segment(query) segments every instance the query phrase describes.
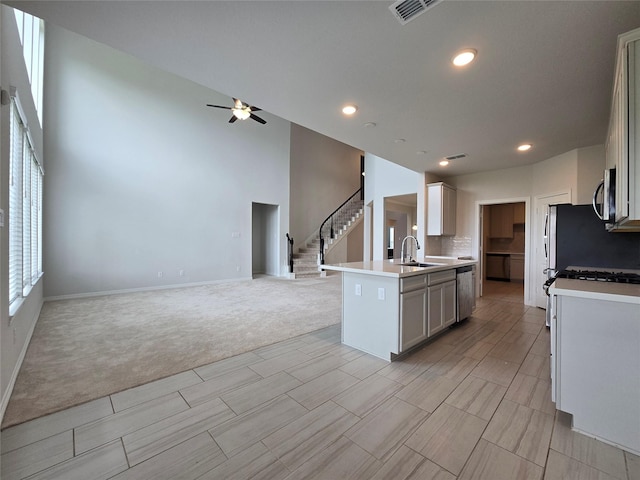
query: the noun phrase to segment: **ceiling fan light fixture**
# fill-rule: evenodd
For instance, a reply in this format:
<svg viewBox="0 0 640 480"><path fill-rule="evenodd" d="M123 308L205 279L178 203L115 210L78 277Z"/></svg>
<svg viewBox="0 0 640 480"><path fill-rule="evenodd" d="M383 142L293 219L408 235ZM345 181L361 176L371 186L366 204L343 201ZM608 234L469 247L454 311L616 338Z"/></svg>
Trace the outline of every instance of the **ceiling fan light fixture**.
<svg viewBox="0 0 640 480"><path fill-rule="evenodd" d="M249 118L250 116L250 110L246 108L234 108L233 107L232 112L234 116L241 120L245 120Z"/></svg>
<svg viewBox="0 0 640 480"><path fill-rule="evenodd" d="M473 49L466 49L459 52L453 57L452 62L455 66L461 67L467 65L472 62L477 54L477 50Z"/></svg>
<svg viewBox="0 0 640 480"><path fill-rule="evenodd" d="M347 105L342 108L342 113L348 116L350 116L356 113L358 109L359 108L355 105Z"/></svg>
<svg viewBox="0 0 640 480"><path fill-rule="evenodd" d="M439 164L439 165L444 167L445 166L449 165L449 161L445 159L445 160L440 161Z"/></svg>

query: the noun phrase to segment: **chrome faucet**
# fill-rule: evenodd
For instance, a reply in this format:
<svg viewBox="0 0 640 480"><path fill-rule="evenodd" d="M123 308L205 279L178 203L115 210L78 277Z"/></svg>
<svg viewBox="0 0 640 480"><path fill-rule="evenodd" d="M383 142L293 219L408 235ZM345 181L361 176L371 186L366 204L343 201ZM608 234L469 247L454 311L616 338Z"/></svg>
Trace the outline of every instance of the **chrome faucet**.
<svg viewBox="0 0 640 480"><path fill-rule="evenodd" d="M419 242L418 241L416 237L410 235L405 237L402 242L401 249L401 262L405 263L405 250L404 252L405 246L405 242L410 238L414 240L416 245L416 254L417 256L417 252L420 248ZM410 252L409 255L409 261L412 261L412 258Z"/></svg>

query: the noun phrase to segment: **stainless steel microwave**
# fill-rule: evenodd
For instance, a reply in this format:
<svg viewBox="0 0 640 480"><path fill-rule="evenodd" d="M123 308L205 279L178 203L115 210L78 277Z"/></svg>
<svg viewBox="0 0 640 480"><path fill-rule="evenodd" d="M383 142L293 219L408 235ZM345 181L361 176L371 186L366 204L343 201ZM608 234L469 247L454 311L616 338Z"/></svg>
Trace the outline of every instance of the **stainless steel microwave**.
<svg viewBox="0 0 640 480"><path fill-rule="evenodd" d="M615 202L616 168L614 168L604 170L604 177L603 179L596 189L593 196L593 208L599 219L605 222L611 223L615 222L615 217L616 213ZM602 192L602 200L599 204L599 196L601 190Z"/></svg>

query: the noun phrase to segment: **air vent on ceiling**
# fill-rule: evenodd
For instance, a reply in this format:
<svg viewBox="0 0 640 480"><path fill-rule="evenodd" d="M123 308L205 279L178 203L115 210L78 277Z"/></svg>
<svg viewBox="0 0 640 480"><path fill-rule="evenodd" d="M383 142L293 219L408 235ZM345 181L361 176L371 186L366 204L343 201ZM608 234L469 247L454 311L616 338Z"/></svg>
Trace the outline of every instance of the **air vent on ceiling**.
<svg viewBox="0 0 640 480"><path fill-rule="evenodd" d="M388 7L402 25L404 25L426 11L429 8L440 2L442 0L399 0Z"/></svg>
<svg viewBox="0 0 640 480"><path fill-rule="evenodd" d="M445 157L448 160L454 160L467 157L467 154L463 153L459 154L457 154Z"/></svg>

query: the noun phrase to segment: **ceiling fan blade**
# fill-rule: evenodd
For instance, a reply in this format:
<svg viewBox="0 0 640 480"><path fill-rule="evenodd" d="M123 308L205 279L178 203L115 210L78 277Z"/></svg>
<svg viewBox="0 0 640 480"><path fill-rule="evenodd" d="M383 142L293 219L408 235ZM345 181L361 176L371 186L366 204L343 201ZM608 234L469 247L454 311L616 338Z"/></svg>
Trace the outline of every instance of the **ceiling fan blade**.
<svg viewBox="0 0 640 480"><path fill-rule="evenodd" d="M249 107L251 111L255 112L260 111L262 111L262 109L254 106L251 106Z"/></svg>
<svg viewBox="0 0 640 480"><path fill-rule="evenodd" d="M205 106L212 107L226 109L232 109L232 107L217 105L208 104Z"/></svg>
<svg viewBox="0 0 640 480"><path fill-rule="evenodd" d="M237 118L234 114L230 119L228 123L234 123L237 119Z"/></svg>
<svg viewBox="0 0 640 480"><path fill-rule="evenodd" d="M250 113L250 118L251 118L256 121L262 124L266 124L267 122L261 118L257 116L252 113Z"/></svg>

